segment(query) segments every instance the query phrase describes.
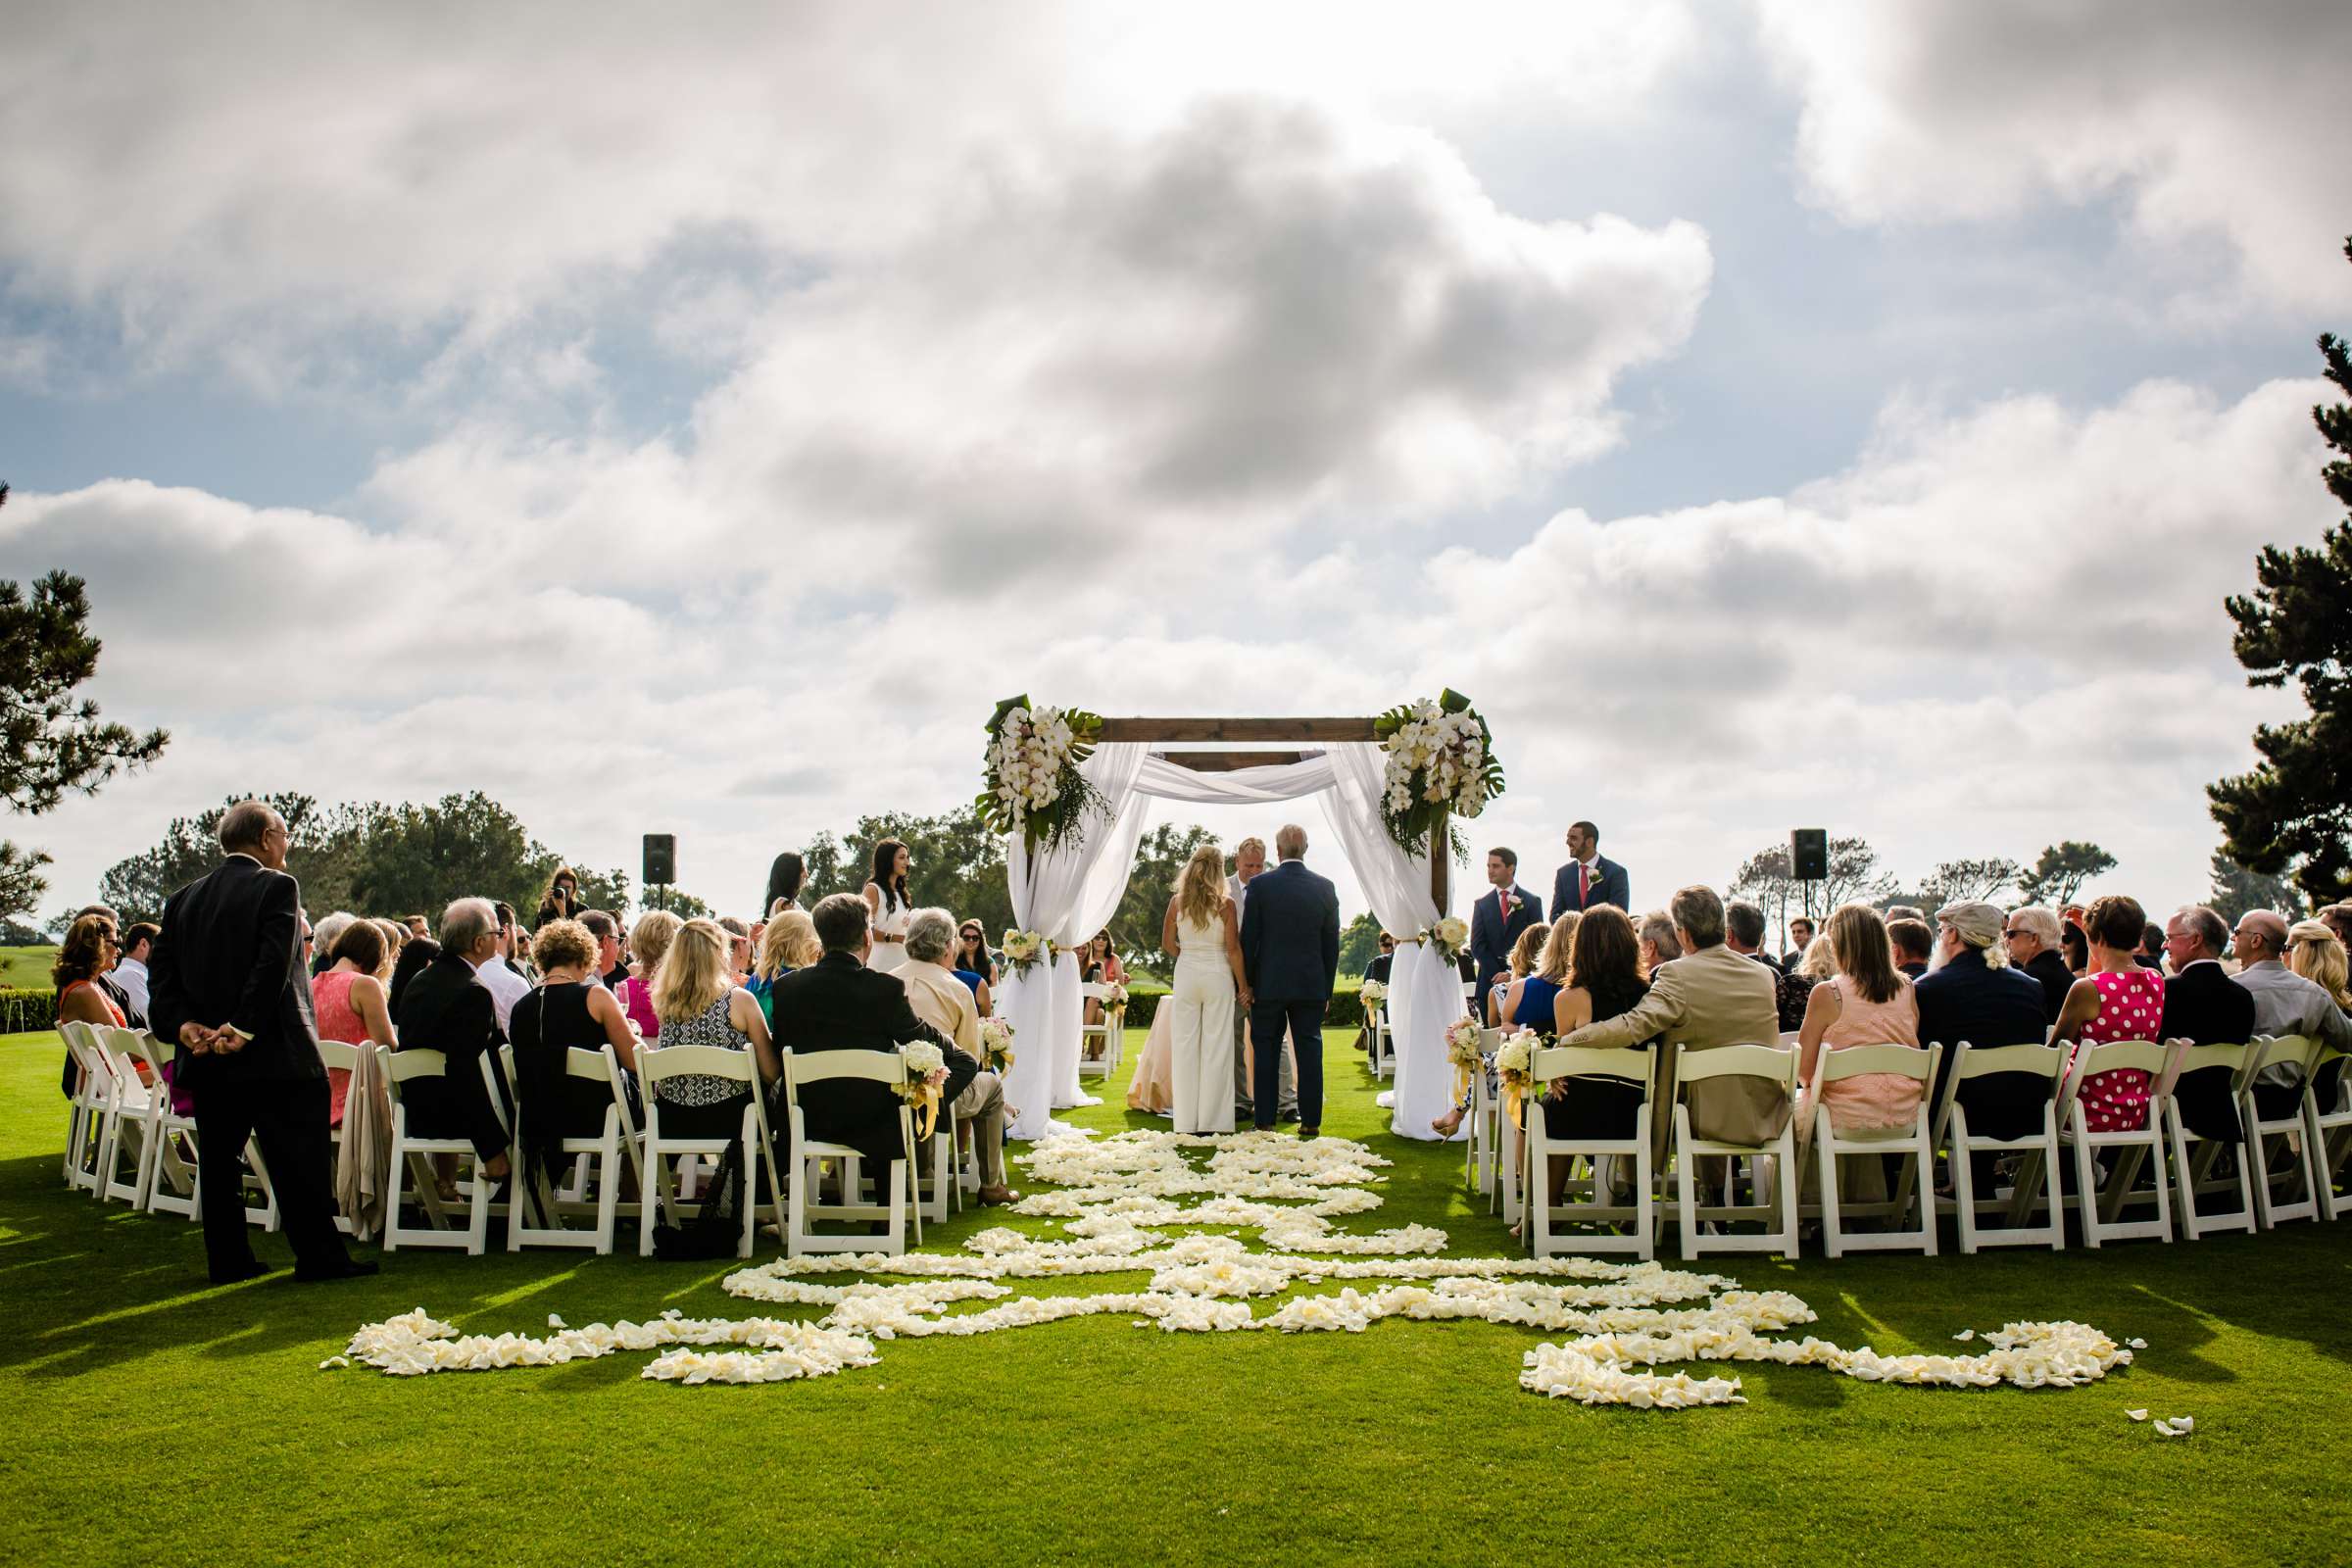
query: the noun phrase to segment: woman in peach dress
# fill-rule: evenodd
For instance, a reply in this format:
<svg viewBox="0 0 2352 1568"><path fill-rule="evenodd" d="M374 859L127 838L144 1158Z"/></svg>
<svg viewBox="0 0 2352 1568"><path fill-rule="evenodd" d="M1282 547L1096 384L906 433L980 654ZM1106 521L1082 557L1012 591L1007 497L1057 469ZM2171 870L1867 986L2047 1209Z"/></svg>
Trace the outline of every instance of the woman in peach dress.
<svg viewBox="0 0 2352 1568"><path fill-rule="evenodd" d="M1799 1090L1796 1124L1800 1144L1809 1142L1813 1119L1809 1087L1822 1051L1886 1043L1918 1048L1918 1004L1910 980L1893 967L1891 945L1883 915L1864 905L1846 905L1830 916L1825 932L1837 972L1813 988L1799 1034ZM1893 1073L1867 1073L1825 1084L1822 1096L1834 1130L1842 1136L1875 1131L1895 1132L1914 1125L1924 1087L1919 1080ZM1886 1200L1883 1159L1869 1155L1842 1155L1838 1175L1841 1196L1858 1203Z"/></svg>

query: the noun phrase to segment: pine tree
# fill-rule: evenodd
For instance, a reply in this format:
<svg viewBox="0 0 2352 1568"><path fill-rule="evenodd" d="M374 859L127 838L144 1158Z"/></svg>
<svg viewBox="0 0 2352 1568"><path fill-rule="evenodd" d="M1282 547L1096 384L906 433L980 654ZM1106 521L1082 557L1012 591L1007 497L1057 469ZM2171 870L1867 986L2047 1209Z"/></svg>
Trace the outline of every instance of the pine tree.
<svg viewBox="0 0 2352 1568"><path fill-rule="evenodd" d="M2224 832L2224 853L2251 871L2274 874L2289 872L2311 901L2318 905L2352 897L2352 796L2344 785L2352 758L2352 514L2329 527L2317 548L2265 546L2257 563L2258 589L2252 597L2231 596L2226 606L2237 625L2232 647L2253 687L2283 687L2291 677L2299 686L2311 715L2277 726L2259 725L2252 739L2263 761L2252 770L2208 786L2212 811ZM2336 501L2352 509L2352 402L2315 405L2313 417L2332 456L2322 470ZM2352 397L2352 345L2329 332L2318 338L2328 380Z"/></svg>

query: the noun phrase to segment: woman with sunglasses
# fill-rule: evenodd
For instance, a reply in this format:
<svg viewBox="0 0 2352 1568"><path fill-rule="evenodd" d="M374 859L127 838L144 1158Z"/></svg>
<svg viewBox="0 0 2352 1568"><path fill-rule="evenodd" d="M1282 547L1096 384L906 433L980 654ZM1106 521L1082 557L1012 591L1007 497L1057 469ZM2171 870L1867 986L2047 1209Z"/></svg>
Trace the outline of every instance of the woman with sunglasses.
<svg viewBox="0 0 2352 1568"><path fill-rule="evenodd" d="M959 925L956 947L950 958L950 966L956 976L973 991L978 1014L982 1017L992 1016L992 991L997 979L996 963L986 942L984 928L976 921L967 921Z"/></svg>

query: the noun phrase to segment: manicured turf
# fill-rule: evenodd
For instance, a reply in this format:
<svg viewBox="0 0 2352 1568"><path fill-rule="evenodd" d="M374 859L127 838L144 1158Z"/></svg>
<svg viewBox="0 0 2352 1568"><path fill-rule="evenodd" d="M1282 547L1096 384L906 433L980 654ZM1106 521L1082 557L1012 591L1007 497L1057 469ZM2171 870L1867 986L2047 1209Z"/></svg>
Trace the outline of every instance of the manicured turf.
<svg viewBox="0 0 2352 1568"><path fill-rule="evenodd" d="M58 951L54 945L28 947L0 947L0 988L29 988L48 989L53 983L51 968Z"/></svg>
<svg viewBox="0 0 2352 1568"><path fill-rule="evenodd" d="M641 1381L641 1353L548 1369L405 1380L315 1369L359 1322L418 1305L483 1333L660 1313L753 1316L716 1284L732 1264L671 1265L555 1252L393 1256L377 1281L302 1289L285 1277L207 1290L196 1229L65 1192L55 1036L0 1039L0 1268L12 1334L0 1346L2 1552L23 1562L283 1560L572 1562L680 1558L823 1562L2028 1561L2203 1563L2341 1560L2352 1514L2341 1501L2352 1460L2346 1306L2352 1225L2063 1253L1710 1262L1753 1287L1794 1290L1822 1315L1812 1333L1887 1351L1949 1349L1952 1333L2021 1318L2073 1317L2151 1342L2134 1366L2088 1390L1958 1392L1866 1385L1813 1369L1741 1369L1749 1404L1673 1414L1581 1407L1518 1391L1519 1355L1544 1335L1488 1324L1382 1323L1363 1335L1165 1335L1102 1317L989 1336L885 1344L880 1365L807 1384L688 1389ZM1449 1229L1457 1252L1506 1251L1503 1228L1465 1200L1458 1152L1392 1140L1366 1075L1333 1032L1328 1132L1364 1139L1395 1161L1382 1210L1340 1223L1362 1230L1418 1221ZM2129 1406L2196 1417L2195 1436L2167 1442L2122 1414ZM1084 1125L1166 1125L1124 1113L1116 1092ZM966 1214L931 1236L951 1247L998 1218ZM1021 1289L1120 1290L1135 1276L1106 1276Z"/></svg>

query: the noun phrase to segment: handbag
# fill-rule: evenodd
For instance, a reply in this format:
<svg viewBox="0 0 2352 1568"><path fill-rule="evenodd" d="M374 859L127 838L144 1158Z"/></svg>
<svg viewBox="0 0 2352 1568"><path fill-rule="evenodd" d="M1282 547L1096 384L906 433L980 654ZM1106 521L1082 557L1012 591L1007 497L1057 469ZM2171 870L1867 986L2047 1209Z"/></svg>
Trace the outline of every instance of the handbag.
<svg viewBox="0 0 2352 1568"><path fill-rule="evenodd" d="M728 1142L698 1211L681 1225L658 1223L654 1231L654 1256L663 1260L706 1260L736 1255L740 1235L745 1172L741 1140Z"/></svg>

